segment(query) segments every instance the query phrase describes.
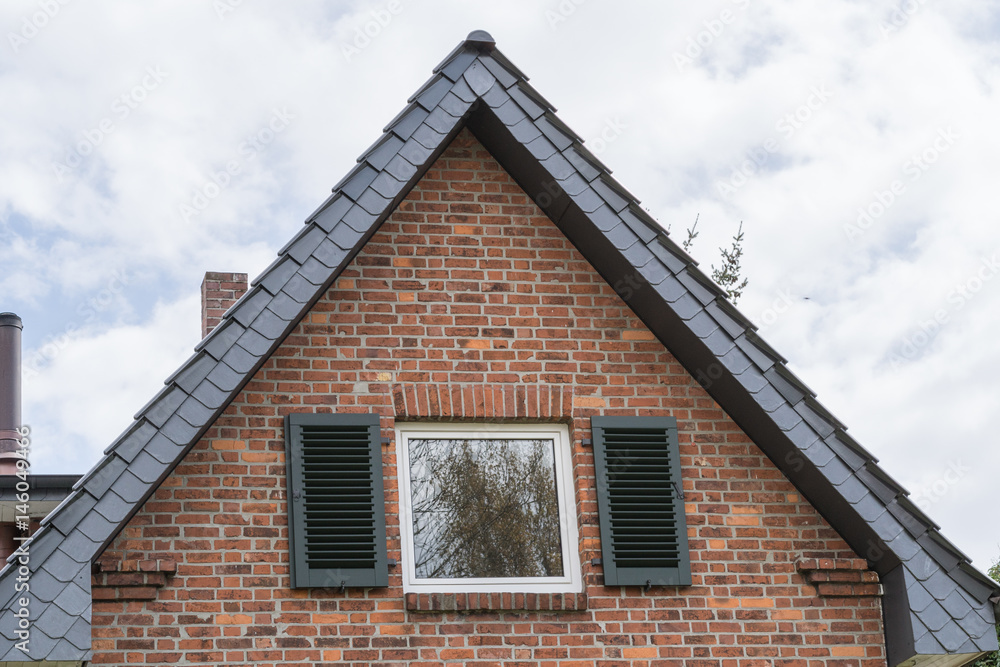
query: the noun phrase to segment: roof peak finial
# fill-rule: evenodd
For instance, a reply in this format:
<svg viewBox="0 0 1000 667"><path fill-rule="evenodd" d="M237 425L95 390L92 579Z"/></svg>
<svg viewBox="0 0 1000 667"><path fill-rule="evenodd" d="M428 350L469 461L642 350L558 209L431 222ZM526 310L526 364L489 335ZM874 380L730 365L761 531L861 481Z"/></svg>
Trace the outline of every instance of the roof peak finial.
<svg viewBox="0 0 1000 667"><path fill-rule="evenodd" d="M495 46L495 41L491 35L486 30L475 30L470 32L466 40L467 43L479 44L485 46Z"/></svg>

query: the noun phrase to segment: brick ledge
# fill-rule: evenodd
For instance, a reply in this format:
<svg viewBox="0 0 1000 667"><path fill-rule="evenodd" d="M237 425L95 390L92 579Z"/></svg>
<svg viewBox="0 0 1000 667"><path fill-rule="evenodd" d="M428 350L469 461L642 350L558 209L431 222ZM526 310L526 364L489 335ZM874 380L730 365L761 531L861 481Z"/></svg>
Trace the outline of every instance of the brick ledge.
<svg viewBox="0 0 1000 667"><path fill-rule="evenodd" d="M151 559L145 560L132 559L120 561L102 561L97 564L91 580L94 600L156 600L157 590L166 585L168 578L176 572L176 562L168 559Z"/></svg>
<svg viewBox="0 0 1000 667"><path fill-rule="evenodd" d="M880 597L883 592L877 573L869 569L866 561L862 559L842 559L800 558L796 563L796 569L804 575L809 584L815 587L819 597Z"/></svg>
<svg viewBox="0 0 1000 667"><path fill-rule="evenodd" d="M414 593L405 594L405 606L408 611L466 611L499 610L552 611L578 611L587 609L587 593L527 593L515 592L493 593Z"/></svg>

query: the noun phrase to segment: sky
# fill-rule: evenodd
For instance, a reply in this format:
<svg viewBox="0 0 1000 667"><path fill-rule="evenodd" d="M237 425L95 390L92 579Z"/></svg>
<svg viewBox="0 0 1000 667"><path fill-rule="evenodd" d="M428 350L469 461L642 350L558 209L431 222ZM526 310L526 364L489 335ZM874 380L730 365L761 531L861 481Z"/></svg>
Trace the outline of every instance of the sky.
<svg viewBox="0 0 1000 667"><path fill-rule="evenodd" d="M32 428L35 473L84 473L185 359L199 340L199 286L206 270L260 273L451 49L475 29L485 29L617 178L679 242L698 218L692 254L707 273L743 223L743 272L750 282L738 305L799 376L982 571L1000 556L996 498L1000 454L995 427L1000 399L1000 233L996 157L1000 152L1000 5L997 0L769 0L713 0L695 3L506 0L502 3L395 0L276 3L253 0L115 2L56 0L5 0L0 6L0 307L23 318L23 421Z"/></svg>

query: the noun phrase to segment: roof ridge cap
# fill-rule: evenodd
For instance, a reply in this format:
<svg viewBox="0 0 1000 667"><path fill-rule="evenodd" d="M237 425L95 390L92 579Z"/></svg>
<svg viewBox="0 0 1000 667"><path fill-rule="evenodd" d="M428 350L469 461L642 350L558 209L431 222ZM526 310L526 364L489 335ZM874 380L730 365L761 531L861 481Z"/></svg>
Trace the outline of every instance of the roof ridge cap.
<svg viewBox="0 0 1000 667"><path fill-rule="evenodd" d="M470 32L463 44L475 45L492 50L496 44L495 40L489 32L481 29L477 29Z"/></svg>

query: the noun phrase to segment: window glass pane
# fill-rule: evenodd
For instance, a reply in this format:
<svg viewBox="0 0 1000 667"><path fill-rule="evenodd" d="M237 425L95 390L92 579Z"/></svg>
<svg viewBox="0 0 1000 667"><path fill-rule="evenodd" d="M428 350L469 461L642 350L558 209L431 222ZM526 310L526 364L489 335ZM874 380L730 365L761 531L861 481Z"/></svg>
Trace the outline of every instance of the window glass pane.
<svg viewBox="0 0 1000 667"><path fill-rule="evenodd" d="M423 578L551 577L563 575L553 439L453 439L409 438L408 443L416 577Z"/></svg>

